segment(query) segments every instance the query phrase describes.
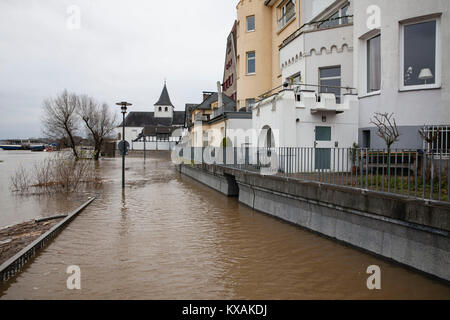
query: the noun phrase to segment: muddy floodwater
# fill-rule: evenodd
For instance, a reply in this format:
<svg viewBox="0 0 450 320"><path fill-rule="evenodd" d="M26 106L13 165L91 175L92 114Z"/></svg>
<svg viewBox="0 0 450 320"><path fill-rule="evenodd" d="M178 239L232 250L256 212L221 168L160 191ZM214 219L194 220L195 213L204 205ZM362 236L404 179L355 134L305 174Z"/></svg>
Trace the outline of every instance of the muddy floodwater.
<svg viewBox="0 0 450 320"><path fill-rule="evenodd" d="M8 283L0 287L0 298L5 299L383 299L450 299L450 286L401 266L336 242L251 209L239 203L236 198L228 198L205 186L177 172L166 153L152 153L145 161L141 158L127 158L127 187L123 193L121 187L121 159L102 159L98 169L104 179L101 189L69 195L27 196L12 195L8 188L10 176L18 164L22 162L31 167L32 162L47 155L42 153L18 152L8 153L0 150L0 212L0 227L21 222L34 217L67 212L79 206L93 194L98 198L70 224L15 277ZM381 269L381 290L368 290L366 269L371 265L378 265ZM67 290L67 268L74 265L79 266L81 271L81 290Z"/></svg>

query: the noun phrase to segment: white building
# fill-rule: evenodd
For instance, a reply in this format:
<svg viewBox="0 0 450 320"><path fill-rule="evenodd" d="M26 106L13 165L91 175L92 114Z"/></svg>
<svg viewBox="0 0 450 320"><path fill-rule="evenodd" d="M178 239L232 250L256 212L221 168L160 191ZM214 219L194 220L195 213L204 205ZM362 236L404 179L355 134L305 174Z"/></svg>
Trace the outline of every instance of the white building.
<svg viewBox="0 0 450 320"><path fill-rule="evenodd" d="M355 84L358 88L360 104L359 133L359 140L361 147L384 148L384 142L376 135L375 128L369 121L375 112L393 113L401 134L400 139L393 147L418 149L423 147L423 143L417 131L425 125L441 129L435 147L449 149L450 103L450 30L450 1L446 0L423 1L419 0L397 0L393 1L371 0L352 1L354 8L354 72Z"/></svg>
<svg viewBox="0 0 450 320"><path fill-rule="evenodd" d="M392 148L419 149L425 147L418 130L425 126L431 131L439 132L433 147L437 149L450 149L450 88L450 62L446 58L450 52L450 22L449 18L450 0L434 0L425 2L417 0L406 0L386 1L380 0L336 1L324 0L318 1L304 0L302 6L304 19L312 18L283 42L280 51L280 60L283 82L289 83L289 88L301 93L310 90L317 94L316 104L320 104L322 92L335 93L337 105L345 103L345 94L358 93L358 102L352 100L351 115L356 116L357 132L340 136L336 135L341 131L333 128L343 123L354 127L355 119L339 115L327 118L327 126L332 126L333 140L339 141L339 146L350 147L354 141L364 148L386 148L384 142L376 133L376 127L370 123L376 112L394 114L401 136ZM280 130L279 145L284 146L302 146L317 142L313 130L299 134L299 129L292 125L291 120L294 114L289 114L285 106L281 114L279 106L287 104L279 98L293 98L286 91L274 97L262 100L253 111L260 115L253 117L254 125L260 128L270 122ZM296 116L298 126L307 127L301 122L308 118ZM319 117L310 119L316 124L324 113L315 113ZM263 108L270 104L274 105L270 114ZM296 139L286 137L296 131ZM318 13L317 8L326 9Z"/></svg>
<svg viewBox="0 0 450 320"><path fill-rule="evenodd" d="M129 112L125 119L125 138L130 144L130 149L135 150L166 150L170 150L176 143L180 139L171 137L171 134L177 129L184 130L185 115L185 111L174 111L174 107L170 99L167 88L165 83L159 100L155 103L153 112ZM145 146L143 140L143 131L146 127L147 136ZM118 128L119 133L122 134L122 123ZM121 140L120 134L118 139Z"/></svg>
<svg viewBox="0 0 450 320"><path fill-rule="evenodd" d="M284 41L280 50L280 60L283 82L287 84L284 89L260 100L253 109L253 128L261 132L258 146L281 147L294 147L317 148L314 152L322 152L331 161L324 161L321 165L321 169L330 169L333 165L332 148L351 148L358 140L358 102L356 91L353 87L353 33L352 20L350 13L352 8L347 0L335 1L335 2L317 15L307 24L290 36Z"/></svg>

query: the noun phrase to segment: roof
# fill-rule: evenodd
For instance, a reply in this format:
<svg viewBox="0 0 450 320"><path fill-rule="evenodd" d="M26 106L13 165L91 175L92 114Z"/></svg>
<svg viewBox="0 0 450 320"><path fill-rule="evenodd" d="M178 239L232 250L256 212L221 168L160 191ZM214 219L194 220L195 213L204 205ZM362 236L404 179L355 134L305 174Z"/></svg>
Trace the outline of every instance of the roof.
<svg viewBox="0 0 450 320"><path fill-rule="evenodd" d="M196 107L196 109L203 110L210 110L211 108L211 104L218 101L218 93L214 92L200 104ZM225 106L225 111L235 111L236 104L234 100L224 94L222 94L224 106Z"/></svg>
<svg viewBox="0 0 450 320"><path fill-rule="evenodd" d="M168 126L154 126L150 125L152 126L145 126L142 133L145 136L155 136L159 134L163 134L168 135L166 134L171 134L177 129L176 127Z"/></svg>
<svg viewBox="0 0 450 320"><path fill-rule="evenodd" d="M173 106L170 99L167 88L166 83L165 83L160 97L158 101L153 105L157 106Z"/></svg>
<svg viewBox="0 0 450 320"><path fill-rule="evenodd" d="M174 111L173 118L164 118L154 117L154 112L129 112L125 119L125 127L144 127L149 125L158 126L180 126L184 125L185 115L185 111ZM124 124L120 124L121 127Z"/></svg>

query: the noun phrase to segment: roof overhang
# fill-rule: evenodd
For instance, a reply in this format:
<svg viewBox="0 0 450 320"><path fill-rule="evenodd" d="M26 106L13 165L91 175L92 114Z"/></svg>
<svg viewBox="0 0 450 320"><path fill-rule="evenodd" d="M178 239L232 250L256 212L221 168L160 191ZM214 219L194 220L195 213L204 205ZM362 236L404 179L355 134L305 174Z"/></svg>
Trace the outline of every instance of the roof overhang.
<svg viewBox="0 0 450 320"><path fill-rule="evenodd" d="M267 0L263 3L267 6L271 6L270 7L274 5L277 1L278 0Z"/></svg>

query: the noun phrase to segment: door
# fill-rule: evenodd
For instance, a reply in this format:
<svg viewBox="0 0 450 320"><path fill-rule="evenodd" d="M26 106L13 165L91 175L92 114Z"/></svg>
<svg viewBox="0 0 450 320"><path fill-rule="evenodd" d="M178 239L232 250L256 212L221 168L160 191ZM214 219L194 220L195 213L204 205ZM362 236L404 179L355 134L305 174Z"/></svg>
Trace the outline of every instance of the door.
<svg viewBox="0 0 450 320"><path fill-rule="evenodd" d="M331 170L331 148L333 147L332 140L332 128L327 126L316 126L315 129L315 170Z"/></svg>

